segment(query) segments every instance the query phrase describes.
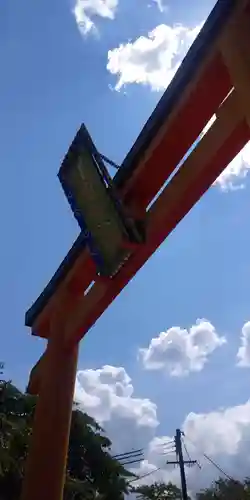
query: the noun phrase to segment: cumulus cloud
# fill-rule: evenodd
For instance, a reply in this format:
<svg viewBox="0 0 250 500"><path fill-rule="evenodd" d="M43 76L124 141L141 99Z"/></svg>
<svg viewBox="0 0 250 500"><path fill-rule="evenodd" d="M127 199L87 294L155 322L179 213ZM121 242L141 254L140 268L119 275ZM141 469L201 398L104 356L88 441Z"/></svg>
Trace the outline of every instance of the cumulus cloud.
<svg viewBox="0 0 250 500"><path fill-rule="evenodd" d="M186 375L191 372L197 372L202 370L210 355L219 347L225 344L226 340L224 336L219 336L214 327L209 321L202 319L196 321L196 325L191 326L190 330L179 327L171 327L165 332L161 332L158 337L152 339L148 347L139 349L139 356L142 360L144 368L148 370L163 370L172 376L181 376Z"/></svg>
<svg viewBox="0 0 250 500"><path fill-rule="evenodd" d="M99 17L108 19L113 20L115 16L116 9L118 4L118 0L76 0L76 2L73 11L74 16L79 29L82 34L85 35L96 28L95 23L95 18Z"/></svg>
<svg viewBox="0 0 250 500"><path fill-rule="evenodd" d="M238 366L243 367L250 367L250 321L244 324L242 329L241 340L241 344L240 346L237 354L237 358L238 362L237 361Z"/></svg>
<svg viewBox="0 0 250 500"><path fill-rule="evenodd" d="M154 472L144 479L134 483L150 483L157 480L170 481L180 485L179 470L170 465L166 465L166 461L175 460L173 435L169 433L161 436L156 436L157 424L156 405L148 399L141 399L134 397L134 391L132 381L123 367L105 366L98 370L82 370L78 372L75 392L76 400L82 404L83 409L98 420L105 428L108 434L114 441L116 451L122 452L144 446L144 459L134 471L139 475ZM204 452L221 466L228 474L236 478L240 478L249 474L250 462L250 400L243 404L215 410L207 413L199 413L191 412L185 417L181 427L186 437L185 443L192 459L197 459L202 466L201 472L197 467L186 469L188 489L192 493L208 485L221 474L204 456ZM188 458L184 449L184 459Z"/></svg>
<svg viewBox="0 0 250 500"><path fill-rule="evenodd" d="M194 444L198 451L202 451L213 456L225 454L229 456L235 455L239 450L245 427L250 434L250 401L248 401L244 404L215 411L205 414L190 413L186 418L183 425L184 432Z"/></svg>
<svg viewBox="0 0 250 500"><path fill-rule="evenodd" d="M233 191L245 188L245 179L249 172L250 168L250 140L237 156L233 160L224 170L216 180L213 185L220 188L224 192ZM205 135L216 120L216 115L213 115L203 130L201 134L200 139Z"/></svg>
<svg viewBox="0 0 250 500"><path fill-rule="evenodd" d="M206 481L209 482L214 478L214 475L221 475L204 459L203 452L214 459L228 474L238 478L246 476L249 472L250 460L249 444L250 438L250 401L245 402L247 403L215 411L205 414L190 413L186 418L183 425L183 429L185 433L195 445L192 452L202 457L202 461L206 469Z"/></svg>
<svg viewBox="0 0 250 500"><path fill-rule="evenodd" d="M250 167L250 143L249 141L242 150L221 174L216 180L215 185L220 186L221 190L225 192L237 190L245 188L245 181L246 177L249 173Z"/></svg>
<svg viewBox="0 0 250 500"><path fill-rule="evenodd" d="M108 59L107 68L109 72L117 77L115 88L118 91L128 84L138 84L147 85L152 91L162 91L166 89L180 65L190 46L198 34L201 28L203 23L193 28L182 25L176 25L172 26L164 24L159 25L146 36L142 36L131 42L123 44L116 48L108 52ZM213 184L225 192L233 191L241 189L245 187L245 181L250 169L250 141L245 147L226 168ZM201 135L201 138L215 120L214 116ZM163 7L161 2L158 1L159 8Z"/></svg>
<svg viewBox="0 0 250 500"><path fill-rule="evenodd" d="M134 389L130 378L124 368L105 365L100 369L95 370L91 369L78 371L76 380L75 393L75 400L81 403L82 407L86 412L97 420L104 427L114 444L114 448L124 451L131 449L137 444L140 446L152 436L158 423L157 418L157 408L155 404L148 399L142 399L134 397Z"/></svg>
<svg viewBox="0 0 250 500"><path fill-rule="evenodd" d="M250 440L250 400L244 404L203 414L195 413L191 413L187 415L183 423L182 428L186 437L184 440L189 453L192 459L197 459L202 467L201 471L196 467L190 469L186 468L188 488L192 494L196 491L209 485L214 479L218 478L221 474L204 456L205 453L223 468L228 474L236 478L241 478L249 474L250 460L249 442ZM172 443L173 437L167 435L160 437L156 437L149 443L144 462L140 463L140 468L136 471L141 475L154 470L156 472L142 481L150 483L154 480L172 481L180 485L179 470L170 466L166 466L166 461L176 460L175 459L171 443ZM184 450L184 458L189 459ZM157 471L158 467L162 468Z"/></svg>
<svg viewBox="0 0 250 500"><path fill-rule="evenodd" d="M181 25L172 26L164 24L159 25L145 36L141 36L134 41L119 46L108 52L108 59L107 68L109 72L117 77L117 81L115 89L119 91L122 87L128 84L140 84L147 85L154 91L165 90L173 77L186 53L199 32L202 25L191 28ZM158 2L160 7L162 4Z"/></svg>

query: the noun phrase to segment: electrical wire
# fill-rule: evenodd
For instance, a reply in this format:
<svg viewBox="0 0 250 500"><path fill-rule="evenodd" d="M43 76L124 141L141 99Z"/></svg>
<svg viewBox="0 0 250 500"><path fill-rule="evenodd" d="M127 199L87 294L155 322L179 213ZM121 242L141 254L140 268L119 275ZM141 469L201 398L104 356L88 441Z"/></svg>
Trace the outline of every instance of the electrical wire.
<svg viewBox="0 0 250 500"><path fill-rule="evenodd" d="M112 457L114 458L119 457L121 456L135 454L140 453L144 450L143 449L142 447L141 449L133 450L117 454Z"/></svg>
<svg viewBox="0 0 250 500"><path fill-rule="evenodd" d="M115 460L120 461L125 461L123 460L127 461L127 460L143 458L143 453L137 453L139 454L135 454L127 455L119 457L115 457Z"/></svg>
<svg viewBox="0 0 250 500"><path fill-rule="evenodd" d="M189 460L190 461L192 461L189 453L187 449L187 447L183 438L182 439L182 443L183 445ZM201 467L200 463L196 460L196 465L197 465L200 470L201 468Z"/></svg>
<svg viewBox="0 0 250 500"><path fill-rule="evenodd" d="M141 462L145 459L144 458L143 456L142 458L135 460L121 463L122 466L128 465Z"/></svg>
<svg viewBox="0 0 250 500"><path fill-rule="evenodd" d="M212 459L206 454L203 452L201 452L205 459L207 460L220 472L228 479L232 481L236 481L228 474ZM187 436L186 436L183 431L182 435L183 434L192 444L192 445L196 447L197 449L197 445Z"/></svg>
<svg viewBox="0 0 250 500"><path fill-rule="evenodd" d="M164 456L170 454L174 454L176 451L174 447L170 449L165 451L165 452L160 453L160 455Z"/></svg>
<svg viewBox="0 0 250 500"><path fill-rule="evenodd" d="M147 473L141 476L139 476L129 481L128 480L129 484L132 482L140 480L158 471L162 469L162 467L157 467L159 468L155 469L154 470Z"/></svg>
<svg viewBox="0 0 250 500"><path fill-rule="evenodd" d="M131 450L131 451L118 454L112 456L112 458L117 459L128 458L132 458L136 456L139 456L143 454L143 448L136 450Z"/></svg>
<svg viewBox="0 0 250 500"><path fill-rule="evenodd" d="M136 463L142 462L144 460L143 451L145 451L145 448L141 448L139 449L130 451L114 455L111 457L120 462L122 466L129 465ZM156 445L155 450L158 455L164 456L175 452L175 443L174 439ZM162 469L162 467L158 467L158 468L143 475L135 478L127 482L129 483L140 480ZM164 448L162 453L156 450ZM129 460L129 461L124 462L124 460ZM136 459L130 461L130 459Z"/></svg>
<svg viewBox="0 0 250 500"><path fill-rule="evenodd" d="M157 444L155 448L159 448L165 446L169 446L167 445L173 444L175 443L174 439L161 443Z"/></svg>
<svg viewBox="0 0 250 500"><path fill-rule="evenodd" d="M215 467L228 479L234 481L234 479L228 474L212 459L206 454L202 452L202 454L206 460L208 460ZM133 482L138 481L147 477L162 469L162 467L159 467L149 472L128 481L129 484ZM188 451L184 440L182 440L183 444L185 450L189 460L191 461L191 459L190 455ZM193 441L187 436L182 432L183 436L184 436L191 442L193 446L197 447ZM160 444L158 447L162 447L162 446L171 444L175 441L168 441L170 442ZM161 453L164 455L174 452L174 450L170 449L165 453ZM132 452L128 452L120 455L130 455L128 454ZM200 467L199 463L197 465ZM142 460L138 460L138 462L140 461ZM136 450L139 451L141 450Z"/></svg>
<svg viewBox="0 0 250 500"><path fill-rule="evenodd" d="M186 445L183 439L182 438L182 443L183 445L189 460L190 462L191 460L191 458L186 446Z"/></svg>
<svg viewBox="0 0 250 500"><path fill-rule="evenodd" d="M203 456L211 463L228 479L232 481L236 481L228 474L213 460L207 455L204 453L203 452Z"/></svg>
<svg viewBox="0 0 250 500"><path fill-rule="evenodd" d="M118 461L123 460L131 459L143 456L143 452L147 450L144 448L140 448L140 449L128 451L123 453L112 455L112 458L118 460ZM166 442L157 445L154 449L155 450L157 454L164 455L175 451L175 447L174 440ZM160 448L162 449L163 447L163 451L164 452L160 453Z"/></svg>

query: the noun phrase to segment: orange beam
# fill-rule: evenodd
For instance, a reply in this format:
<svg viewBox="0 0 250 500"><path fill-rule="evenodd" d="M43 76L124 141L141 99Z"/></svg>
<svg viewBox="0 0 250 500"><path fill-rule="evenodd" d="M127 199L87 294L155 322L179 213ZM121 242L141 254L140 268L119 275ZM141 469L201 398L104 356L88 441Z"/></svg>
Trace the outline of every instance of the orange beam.
<svg viewBox="0 0 250 500"><path fill-rule="evenodd" d="M137 167L121 193L121 195L126 202L140 211L144 211L148 203L161 187L163 183L183 157L186 151L197 138L206 123L215 112L232 87L228 71L222 59L220 41L223 37L227 36L228 29L224 29L223 34L214 43L214 49L207 55L194 77L192 82L187 86L176 107L167 117L156 138L152 141L141 162ZM92 281L96 279L95 266L87 250L84 250L64 280L57 289L57 293L51 298L37 319L32 328L32 333L48 338L50 316L57 302L62 303L65 314L70 315L75 301L81 301L82 295ZM245 7L247 1L238 2L236 11ZM112 288L114 281L110 280L108 285ZM67 300L72 296L74 300ZM154 176L150 175L154 170Z"/></svg>
<svg viewBox="0 0 250 500"><path fill-rule="evenodd" d="M234 86L238 95L238 99L250 127L250 91L249 93L250 85L250 9L249 9L242 14L231 21L229 30L222 35L218 45Z"/></svg>
<svg viewBox="0 0 250 500"><path fill-rule="evenodd" d="M229 74L220 54L217 52L208 56L192 82L188 87L185 93L181 96L179 104L166 119L162 128L139 164L130 182L126 183L123 193L125 194L124 199L127 204L131 203L134 199L139 207L145 209L160 189L166 180L171 174L195 141L199 135L232 87Z"/></svg>
<svg viewBox="0 0 250 500"><path fill-rule="evenodd" d="M220 40L228 35L234 22L244 9L244 16L249 8L249 0L238 0L233 11L220 35L215 38L214 43L208 54L194 74L193 79L179 98L177 106L170 112L157 135L152 141L136 169L120 194L122 199L134 210L140 213L144 213L145 208L159 190L166 179L176 166L197 137L205 125L228 93L232 86L228 69L223 60L223 56L228 64L225 55L221 49ZM55 296L51 298L40 314L32 328L33 334L48 338L50 315L54 305L54 301L58 299L62 300L61 294L68 288L70 292L76 296L84 292L95 277L95 267L88 251L84 250L74 264L72 268L58 288ZM233 47L234 53L241 37L241 31ZM65 300L65 311L69 304ZM154 176L150 175L154 170Z"/></svg>
<svg viewBox="0 0 250 500"><path fill-rule="evenodd" d="M145 212L149 203L186 153L213 114L216 113L217 118L214 124L179 169L146 214L147 230L147 241L145 245L136 247L132 256L113 279L98 280L95 275L95 269L88 252L84 251L57 290L55 294L39 316L32 331L49 338L46 353L32 371L29 388L33 392L39 391L39 395L34 424L33 435L21 500L62 500L74 387L77 363L78 342L130 280L189 211L249 139L250 134L245 115L249 118L249 114L239 102L242 94L248 96L246 83L249 79L249 62L246 58L246 44L241 56L241 65L235 69L235 61L229 60L225 47L214 45L214 49L205 59L196 75L181 97L177 106L170 113L156 138L152 142L130 180L120 194L127 205L140 213ZM223 54L236 89L226 98L232 87L228 71L222 59ZM246 4L246 0L238 1L236 10ZM93 278L96 282L90 290L86 291ZM241 70L241 79L237 74Z"/></svg>
<svg viewBox="0 0 250 500"><path fill-rule="evenodd" d="M218 54L212 57L208 57L192 83L188 87L178 106L166 119L159 136L153 141L140 164L122 192L121 197L126 203L134 208L139 212L144 212L150 200L160 189L163 183L183 157L188 149L195 141L204 127L228 93L231 87L229 76L220 56ZM76 297L84 292L92 281L96 279L96 269L88 251L84 250L82 254L77 260L63 282L59 286L56 294L49 302L39 316L32 328L33 334L48 338L50 314L58 300L62 302L66 289ZM65 312L70 313L69 305L64 300ZM196 108L194 114L194 99ZM154 170L154 176L151 175Z"/></svg>
<svg viewBox="0 0 250 500"><path fill-rule="evenodd" d="M232 88L232 84L227 66L224 62L219 41L227 32L233 19L249 5L249 0L240 0L236 5L221 34L216 37L212 46L195 72L192 81L185 87L185 91L178 97L178 101L174 108L169 113L156 136L151 142L142 158L123 188L120 193L121 198L130 209L136 214L145 214L145 209L160 189L168 177L173 171L191 146L197 139L202 130ZM64 303L64 311L71 314L71 306L65 298L67 296L66 291L74 296L76 300L88 287L92 281L96 279L96 273L95 266L86 248L75 262L65 278L57 288L56 294L49 300L32 327L32 334L48 338L50 315L57 300Z"/></svg>
<svg viewBox="0 0 250 500"><path fill-rule="evenodd" d="M140 247L132 256L112 280L112 286L107 283L97 281L86 296L80 298L77 306L69 319L65 315L65 334L68 342L73 344L81 339L88 330L129 281L144 264L162 242L170 233L176 225L186 214L215 180L219 174L242 148L248 140L250 135L248 126L244 120L242 111L239 107L236 93L232 92L219 109L216 121L166 187L149 211L147 218L148 231L147 238L148 243Z"/></svg>
<svg viewBox="0 0 250 500"><path fill-rule="evenodd" d="M118 275L112 279L112 288L108 282L98 280L86 296L80 295L76 302L72 301L72 314L70 323L67 319L68 310L62 305L62 319L65 324L65 334L68 342L74 344L83 336L134 275L144 264L156 249L171 232L185 215L199 199L223 170L244 146L250 137L250 131L239 107L236 93L234 90L219 108L216 121L178 171L151 208L148 214L148 238L150 243L140 248L120 271ZM44 365L44 360L32 370L31 379L35 391Z"/></svg>
<svg viewBox="0 0 250 500"><path fill-rule="evenodd" d="M151 143L142 160L120 194L124 201L142 212L159 189L166 178L173 170L202 130L204 126L217 109L232 87L229 72L235 84L235 76L239 67L235 66L239 51L232 51L234 62L228 60L228 52L227 48L228 38L233 37L234 44L235 36L232 26L232 21L238 17L236 16L232 16L227 25L231 29L225 29L218 39L214 41L214 51L210 51L191 82L181 97L177 106L166 119L157 136ZM135 262L140 261L150 248L150 244L143 248L138 250L120 272L118 278L97 285L96 300L97 305L95 314L93 313L91 301L93 290L83 300L82 295L96 277L95 266L87 250L83 251L57 290L35 322L32 329L32 333L47 338L49 337L51 315L59 302L63 307L63 314L67 317L71 316L77 303L78 309L84 303L89 312L88 320L78 331L75 338L80 338L95 321L112 300L132 277L131 273ZM248 132L245 127L242 131L242 140L237 142L242 147L248 138ZM235 11L239 11L248 4L247 0L243 0L237 4ZM245 28L244 39L240 46L249 36ZM134 272L142 266L144 262L134 267ZM232 160L234 148L232 143L230 156ZM240 34L237 30L237 43L239 43ZM244 56L244 68L246 68L246 57ZM150 175L153 169L155 176ZM111 288L107 292L107 285Z"/></svg>

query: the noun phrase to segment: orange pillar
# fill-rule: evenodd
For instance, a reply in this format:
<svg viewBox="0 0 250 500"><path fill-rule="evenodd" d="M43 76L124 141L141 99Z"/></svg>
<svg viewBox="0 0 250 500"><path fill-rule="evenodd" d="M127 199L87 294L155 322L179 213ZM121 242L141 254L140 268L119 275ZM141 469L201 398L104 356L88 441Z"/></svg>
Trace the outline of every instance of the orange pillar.
<svg viewBox="0 0 250 500"><path fill-rule="evenodd" d="M67 350L60 336L56 335L48 341L45 361L39 389L39 395L34 419L33 432L27 463L26 474L24 480L21 500L62 500L64 483L71 418L78 353L78 346L74 346Z"/></svg>

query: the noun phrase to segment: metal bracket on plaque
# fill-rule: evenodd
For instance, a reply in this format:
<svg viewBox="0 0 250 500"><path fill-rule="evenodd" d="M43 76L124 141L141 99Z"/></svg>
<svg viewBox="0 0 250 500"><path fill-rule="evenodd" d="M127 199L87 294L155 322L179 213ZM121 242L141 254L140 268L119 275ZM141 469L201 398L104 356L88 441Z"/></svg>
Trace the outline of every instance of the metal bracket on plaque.
<svg viewBox="0 0 250 500"><path fill-rule="evenodd" d="M75 138L63 162L58 174L59 179L74 215L81 229L83 242L87 244L97 267L97 272L100 276L111 277L116 274L125 261L130 257L134 246L145 242L145 224L132 218L118 196L116 189L102 158L95 147L86 127L82 125Z"/></svg>

